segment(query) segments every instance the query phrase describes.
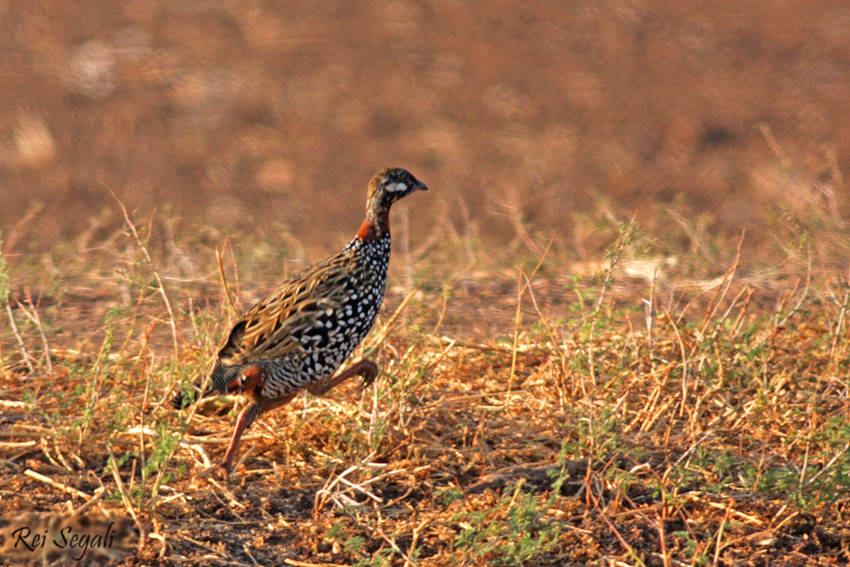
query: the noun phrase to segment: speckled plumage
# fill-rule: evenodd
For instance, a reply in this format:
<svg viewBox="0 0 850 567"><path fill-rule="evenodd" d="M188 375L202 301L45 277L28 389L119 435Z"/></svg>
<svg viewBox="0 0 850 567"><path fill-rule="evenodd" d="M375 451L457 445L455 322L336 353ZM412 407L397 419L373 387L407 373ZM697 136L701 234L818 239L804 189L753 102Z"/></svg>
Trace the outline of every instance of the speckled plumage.
<svg viewBox="0 0 850 567"><path fill-rule="evenodd" d="M338 253L290 277L237 321L220 345L205 395L228 392L240 392L253 402L240 414L231 443L222 466L225 475L229 474L242 432L262 413L289 401L302 388L319 396L354 374L362 375L367 384L377 376L377 365L364 359L336 377L332 375L362 340L373 326L383 299L390 253L389 211L392 203L418 189L428 189L404 169L382 169L369 183L366 217L355 237ZM172 401L176 408L186 407L192 401L179 394Z"/></svg>

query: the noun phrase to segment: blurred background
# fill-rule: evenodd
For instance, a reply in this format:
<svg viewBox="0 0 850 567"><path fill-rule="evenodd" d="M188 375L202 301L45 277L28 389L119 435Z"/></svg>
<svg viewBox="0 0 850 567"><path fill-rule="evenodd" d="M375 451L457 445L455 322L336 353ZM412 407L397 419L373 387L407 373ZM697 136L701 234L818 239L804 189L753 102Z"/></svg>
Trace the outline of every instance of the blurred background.
<svg viewBox="0 0 850 567"><path fill-rule="evenodd" d="M774 233L808 226L843 235L850 208L842 173L850 170L850 4L828 0L697 2L630 0L543 1L395 0L301 2L273 0L30 0L24 2L0 1L0 223L6 253L41 252L68 240L89 248L121 227L122 217L110 189L133 211L169 219L153 228L183 236L213 227L218 235L246 231L262 236L284 231L315 255L333 250L353 234L362 218L366 183L383 166L405 166L433 189L403 203L411 242L421 242L435 234L464 235L492 247L543 248L554 233L556 245L577 261L597 256L613 240L612 224L635 215L646 234L672 255L698 251L710 242L733 251L742 229L747 229L744 254L765 261L778 249Z"/></svg>

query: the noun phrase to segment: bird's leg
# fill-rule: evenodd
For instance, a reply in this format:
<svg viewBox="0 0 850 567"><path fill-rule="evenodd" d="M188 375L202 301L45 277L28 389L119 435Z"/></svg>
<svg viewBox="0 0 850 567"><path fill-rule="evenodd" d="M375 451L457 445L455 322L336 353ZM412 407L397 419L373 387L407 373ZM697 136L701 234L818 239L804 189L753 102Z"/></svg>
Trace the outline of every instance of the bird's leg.
<svg viewBox="0 0 850 567"><path fill-rule="evenodd" d="M252 403L244 409L240 413L228 448L223 461L220 466L220 470L222 477L226 479L229 476L232 469L234 458L239 446L241 437L243 433L261 413L263 408L259 403Z"/></svg>
<svg viewBox="0 0 850 567"><path fill-rule="evenodd" d="M253 422L258 416L287 403L295 396L295 391L281 397L269 400L264 400L251 404L240 413L231 441L220 468L221 475L226 479L229 475L232 469L234 459L240 443L241 436L244 432Z"/></svg>
<svg viewBox="0 0 850 567"><path fill-rule="evenodd" d="M359 375L363 378L363 386L366 387L372 384L378 375L378 366L372 361L367 359L363 359L336 376L327 378L313 383L307 386L307 391L316 396L321 396L352 376Z"/></svg>

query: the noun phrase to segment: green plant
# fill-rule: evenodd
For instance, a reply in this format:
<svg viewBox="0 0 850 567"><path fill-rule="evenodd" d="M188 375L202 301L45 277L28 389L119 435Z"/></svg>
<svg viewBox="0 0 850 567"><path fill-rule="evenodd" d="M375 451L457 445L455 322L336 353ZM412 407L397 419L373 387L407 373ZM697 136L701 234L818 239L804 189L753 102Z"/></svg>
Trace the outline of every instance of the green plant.
<svg viewBox="0 0 850 567"><path fill-rule="evenodd" d="M546 504L541 505L537 496L522 489L522 484L517 482L512 491L507 489L496 508L489 510L467 512L454 516L453 521L463 526L455 539L455 548L460 550L469 557L476 560L486 560L488 564L508 566L522 565L551 549L557 540L558 528L555 522L544 517L547 508Z"/></svg>
<svg viewBox="0 0 850 567"><path fill-rule="evenodd" d="M559 496L562 487L567 478L566 460L568 455L567 444L563 442L558 459L559 466L547 471L553 481L549 497L544 500L533 493L523 490L523 480L506 489L497 506L492 509L464 512L455 515L452 520L462 527L455 539L454 546L472 559L485 559L488 564L509 566L522 565L550 551L555 545L561 530L558 521L546 516Z"/></svg>
<svg viewBox="0 0 850 567"><path fill-rule="evenodd" d="M699 549L702 548L697 540L696 542L689 531L675 531L670 534L683 540L685 554L691 561L691 565L697 566L701 567L708 564L709 559L707 555Z"/></svg>

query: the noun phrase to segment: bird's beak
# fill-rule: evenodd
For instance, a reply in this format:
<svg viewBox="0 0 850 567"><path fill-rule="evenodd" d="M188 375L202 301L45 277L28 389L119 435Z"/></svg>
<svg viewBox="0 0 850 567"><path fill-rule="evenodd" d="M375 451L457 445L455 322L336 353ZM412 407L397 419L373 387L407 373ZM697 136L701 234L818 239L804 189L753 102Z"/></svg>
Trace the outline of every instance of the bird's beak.
<svg viewBox="0 0 850 567"><path fill-rule="evenodd" d="M417 190L427 191L429 189L428 188L424 183L420 182L418 182L418 185L414 188Z"/></svg>

